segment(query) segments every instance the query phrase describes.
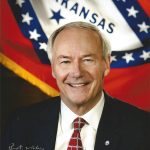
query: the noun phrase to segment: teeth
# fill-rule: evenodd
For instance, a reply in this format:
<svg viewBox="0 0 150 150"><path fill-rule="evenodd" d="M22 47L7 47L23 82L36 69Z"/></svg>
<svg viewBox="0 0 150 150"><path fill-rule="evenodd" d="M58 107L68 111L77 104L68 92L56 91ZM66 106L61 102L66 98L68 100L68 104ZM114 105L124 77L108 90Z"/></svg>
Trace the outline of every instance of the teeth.
<svg viewBox="0 0 150 150"><path fill-rule="evenodd" d="M69 84L73 87L80 87L86 85L84 84Z"/></svg>

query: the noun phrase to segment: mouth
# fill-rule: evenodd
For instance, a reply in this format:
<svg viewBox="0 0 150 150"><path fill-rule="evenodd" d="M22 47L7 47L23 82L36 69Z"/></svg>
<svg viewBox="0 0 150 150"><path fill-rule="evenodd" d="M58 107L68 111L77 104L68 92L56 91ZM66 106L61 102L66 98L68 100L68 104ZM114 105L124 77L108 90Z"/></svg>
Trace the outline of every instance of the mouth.
<svg viewBox="0 0 150 150"><path fill-rule="evenodd" d="M77 88L85 86L89 84L90 83L67 83L68 85L74 88Z"/></svg>

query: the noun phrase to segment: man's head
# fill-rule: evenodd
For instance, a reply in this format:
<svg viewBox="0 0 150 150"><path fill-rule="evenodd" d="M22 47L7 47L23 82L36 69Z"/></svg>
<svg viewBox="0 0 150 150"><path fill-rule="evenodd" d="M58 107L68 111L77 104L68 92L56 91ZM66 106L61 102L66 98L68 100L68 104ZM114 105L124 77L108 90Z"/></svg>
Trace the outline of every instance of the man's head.
<svg viewBox="0 0 150 150"><path fill-rule="evenodd" d="M85 22L73 22L66 24L63 26L54 31L50 37L48 41L48 47L47 45L48 55L51 62L52 60L52 54L53 46L55 39L59 33L63 30L67 28L75 27L84 29L96 31L95 32L99 35L100 39L101 43L102 41L102 52L103 50L102 54L104 58L105 58L109 56L111 52L110 51L110 46L108 42L99 30L95 26Z"/></svg>
<svg viewBox="0 0 150 150"><path fill-rule="evenodd" d="M106 42L98 30L93 26L87 23L79 22L73 22L62 27L53 33L51 38L49 42L48 51L51 51L51 58L50 58L52 66L52 71L53 75L56 79L58 86L60 90L60 95L65 104L73 111L78 114L83 114L92 109L99 99L100 99L103 87L103 81L104 77L108 74L110 69L109 58L110 55L107 43Z"/></svg>

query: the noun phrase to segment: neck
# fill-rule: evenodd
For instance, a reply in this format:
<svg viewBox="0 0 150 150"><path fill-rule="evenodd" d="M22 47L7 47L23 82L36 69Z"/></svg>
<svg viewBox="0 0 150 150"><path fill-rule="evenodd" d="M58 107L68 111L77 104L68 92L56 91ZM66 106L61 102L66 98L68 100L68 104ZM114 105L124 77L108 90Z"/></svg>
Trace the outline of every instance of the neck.
<svg viewBox="0 0 150 150"><path fill-rule="evenodd" d="M62 98L63 101L66 106L74 113L79 116L82 116L88 112L97 104L100 99L102 95L102 93L101 93L95 98L93 99L95 100L89 100L84 103L85 102L81 103L77 104L78 103L71 103L71 102L67 100L65 101L66 100Z"/></svg>

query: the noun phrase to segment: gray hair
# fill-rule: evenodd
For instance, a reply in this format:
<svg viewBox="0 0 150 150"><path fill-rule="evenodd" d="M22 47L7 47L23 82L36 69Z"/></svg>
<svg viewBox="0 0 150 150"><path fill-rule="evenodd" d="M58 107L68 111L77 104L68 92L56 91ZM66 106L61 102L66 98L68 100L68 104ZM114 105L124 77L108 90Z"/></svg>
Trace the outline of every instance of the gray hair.
<svg viewBox="0 0 150 150"><path fill-rule="evenodd" d="M47 50L48 56L51 62L52 60L52 50L54 42L57 36L62 30L74 27L76 28L80 28L92 30L96 32L99 36L102 43L102 55L104 59L108 57L111 53L110 49L110 45L104 36L99 30L97 27L89 23L85 22L78 21L76 22L72 22L64 25L59 28L53 32L48 41Z"/></svg>

